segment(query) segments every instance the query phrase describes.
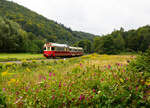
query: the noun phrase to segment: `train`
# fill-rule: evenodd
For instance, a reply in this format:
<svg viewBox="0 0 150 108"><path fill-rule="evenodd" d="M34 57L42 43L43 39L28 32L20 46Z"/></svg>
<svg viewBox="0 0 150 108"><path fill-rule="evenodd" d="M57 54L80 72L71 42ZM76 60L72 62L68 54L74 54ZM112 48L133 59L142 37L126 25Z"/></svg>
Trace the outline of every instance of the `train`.
<svg viewBox="0 0 150 108"><path fill-rule="evenodd" d="M82 56L84 53L83 48L79 47L73 47L66 44L61 44L49 42L47 42L46 44L45 42L43 49L44 49L43 53L46 58L50 58L63 57L69 57Z"/></svg>

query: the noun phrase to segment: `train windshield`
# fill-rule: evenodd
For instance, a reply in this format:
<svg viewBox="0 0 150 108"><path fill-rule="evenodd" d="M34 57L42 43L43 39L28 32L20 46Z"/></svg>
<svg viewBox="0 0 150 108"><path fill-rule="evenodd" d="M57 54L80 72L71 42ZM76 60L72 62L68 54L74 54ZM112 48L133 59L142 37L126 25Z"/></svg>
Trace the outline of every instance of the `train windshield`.
<svg viewBox="0 0 150 108"><path fill-rule="evenodd" d="M46 50L46 47L44 47L44 50Z"/></svg>
<svg viewBox="0 0 150 108"><path fill-rule="evenodd" d="M56 48L52 47L51 50L54 51L55 49Z"/></svg>
<svg viewBox="0 0 150 108"><path fill-rule="evenodd" d="M51 49L51 47L47 47L47 51L50 51Z"/></svg>

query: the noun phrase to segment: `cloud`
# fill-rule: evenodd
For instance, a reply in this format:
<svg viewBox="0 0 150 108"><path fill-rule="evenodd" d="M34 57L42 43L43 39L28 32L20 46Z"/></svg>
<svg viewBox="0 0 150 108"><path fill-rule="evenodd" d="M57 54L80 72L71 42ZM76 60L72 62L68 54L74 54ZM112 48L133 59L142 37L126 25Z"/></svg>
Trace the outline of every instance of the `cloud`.
<svg viewBox="0 0 150 108"><path fill-rule="evenodd" d="M96 34L102 34L111 33L114 29L118 29L121 27L125 28L125 30L134 29L147 24L150 24L150 19L149 21L150 15L150 1L148 0L13 0L13 1L25 6L26 7L43 15L48 18L56 21L63 24L68 27L70 27L74 30L84 31Z"/></svg>

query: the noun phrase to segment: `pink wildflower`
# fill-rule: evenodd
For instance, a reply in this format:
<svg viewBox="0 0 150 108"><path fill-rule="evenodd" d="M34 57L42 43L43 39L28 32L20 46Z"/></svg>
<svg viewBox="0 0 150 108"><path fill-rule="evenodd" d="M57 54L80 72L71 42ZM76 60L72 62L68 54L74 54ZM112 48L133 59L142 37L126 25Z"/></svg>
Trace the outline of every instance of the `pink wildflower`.
<svg viewBox="0 0 150 108"><path fill-rule="evenodd" d="M6 88L3 88L3 92L6 91Z"/></svg>
<svg viewBox="0 0 150 108"><path fill-rule="evenodd" d="M88 96L87 98L87 102L89 100Z"/></svg>
<svg viewBox="0 0 150 108"><path fill-rule="evenodd" d="M102 78L101 81L104 81L104 78Z"/></svg>
<svg viewBox="0 0 150 108"><path fill-rule="evenodd" d="M94 88L93 90L94 94L96 91Z"/></svg>
<svg viewBox="0 0 150 108"><path fill-rule="evenodd" d="M75 101L75 98L72 98L72 101Z"/></svg>
<svg viewBox="0 0 150 108"><path fill-rule="evenodd" d="M49 76L52 76L52 72L51 73L50 71Z"/></svg>
<svg viewBox="0 0 150 108"><path fill-rule="evenodd" d="M59 84L59 88L61 88L61 81Z"/></svg>
<svg viewBox="0 0 150 108"><path fill-rule="evenodd" d="M69 91L70 92L72 92L71 88Z"/></svg>
<svg viewBox="0 0 150 108"><path fill-rule="evenodd" d="M80 66L82 66L82 63L80 63Z"/></svg>
<svg viewBox="0 0 150 108"><path fill-rule="evenodd" d="M55 76L55 73L53 73L53 76Z"/></svg>
<svg viewBox="0 0 150 108"><path fill-rule="evenodd" d="M44 75L43 79L46 80L46 77Z"/></svg>
<svg viewBox="0 0 150 108"><path fill-rule="evenodd" d="M138 85L136 88L136 91L138 91Z"/></svg>
<svg viewBox="0 0 150 108"><path fill-rule="evenodd" d="M52 100L56 99L55 98L54 94L52 97Z"/></svg>
<svg viewBox="0 0 150 108"><path fill-rule="evenodd" d="M111 65L108 65L108 69L112 68L111 67Z"/></svg>
<svg viewBox="0 0 150 108"><path fill-rule="evenodd" d="M82 93L79 98L79 100L84 100L85 98L85 97Z"/></svg>
<svg viewBox="0 0 150 108"><path fill-rule="evenodd" d="M66 86L66 83L62 84L65 86Z"/></svg>

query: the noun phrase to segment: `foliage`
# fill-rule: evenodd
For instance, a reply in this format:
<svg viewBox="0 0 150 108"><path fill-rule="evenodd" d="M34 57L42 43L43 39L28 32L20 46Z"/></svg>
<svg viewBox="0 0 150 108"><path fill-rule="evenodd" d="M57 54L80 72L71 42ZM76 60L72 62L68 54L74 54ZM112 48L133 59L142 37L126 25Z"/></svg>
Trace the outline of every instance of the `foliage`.
<svg viewBox="0 0 150 108"><path fill-rule="evenodd" d="M138 56L137 57L135 60L130 63L130 66L131 70L138 72L142 72L142 73L147 75L147 73L149 77L150 75L150 46L149 48L146 52L142 53Z"/></svg>
<svg viewBox="0 0 150 108"><path fill-rule="evenodd" d="M12 21L5 18L0 17L0 52L37 52L35 53L42 51L42 47L44 43L44 41L40 40L39 40L36 38L33 39L35 40L30 40L30 37L31 33L28 33L23 30L20 26L20 25Z"/></svg>
<svg viewBox="0 0 150 108"><path fill-rule="evenodd" d="M78 47L82 47L83 48L85 53L92 53L93 52L92 48L93 50L92 42L88 40L82 40L77 42L73 45L77 47L78 45Z"/></svg>
<svg viewBox="0 0 150 108"><path fill-rule="evenodd" d="M68 28L63 25L51 20L49 20L46 18L28 9L13 2L4 0L0 0L0 16L1 16L5 17L3 18L0 17L0 49L3 48L1 51L2 52L17 52L15 51L22 52L42 52L42 49L44 42L48 41L53 42L69 44L72 44L78 41L83 39L87 39L92 40L92 39L94 35L88 33L73 31L69 28ZM7 39L8 43L6 45L6 41Z"/></svg>
<svg viewBox="0 0 150 108"><path fill-rule="evenodd" d="M146 25L146 26L138 28L137 30L132 30L126 31L125 32L123 28L120 28L120 30L115 30L110 34L104 35L100 37L95 37L94 40L94 46L95 52L100 53L113 54L117 54L123 52L136 52L141 51L143 52L147 50L149 45L150 45L150 26L148 25Z"/></svg>
<svg viewBox="0 0 150 108"><path fill-rule="evenodd" d="M145 83L141 73L137 73L129 70L128 65L125 61L135 58L131 56L124 56L116 55L112 56L106 55L91 54L89 55L77 58L73 58L64 60L59 60L39 62L33 61L29 63L25 67L19 64L15 66L15 70L13 65L9 66L9 68L2 70L2 73L8 73L0 77L1 83L2 88L5 88L6 96L6 102L7 106L18 107L145 107L150 107L149 92L149 88L148 84L150 84L150 79L147 79ZM15 74L9 74L13 72Z"/></svg>
<svg viewBox="0 0 150 108"><path fill-rule="evenodd" d="M0 88L0 108L5 108L6 106L6 102L4 94L2 90ZM5 89L4 87L3 90Z"/></svg>

